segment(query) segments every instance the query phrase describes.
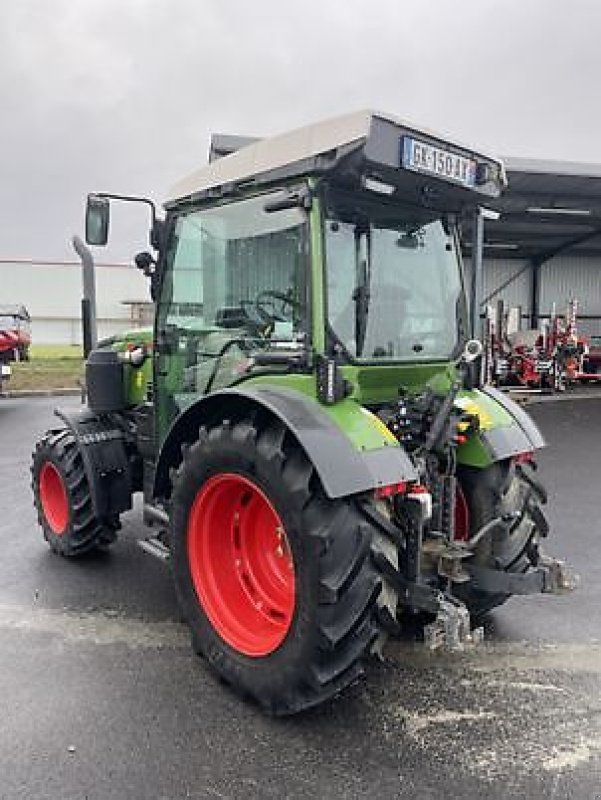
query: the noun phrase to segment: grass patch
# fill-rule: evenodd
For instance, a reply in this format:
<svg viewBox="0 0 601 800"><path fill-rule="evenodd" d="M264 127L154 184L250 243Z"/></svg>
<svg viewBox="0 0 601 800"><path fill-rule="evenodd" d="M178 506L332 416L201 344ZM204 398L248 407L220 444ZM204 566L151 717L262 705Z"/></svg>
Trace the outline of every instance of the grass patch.
<svg viewBox="0 0 601 800"><path fill-rule="evenodd" d="M77 388L83 378L83 354L80 346L60 345L34 345L30 351L30 360L26 362L12 363L12 376L4 387L8 390L55 389L62 388Z"/></svg>
<svg viewBox="0 0 601 800"><path fill-rule="evenodd" d="M30 361L65 359L78 359L81 361L83 357L83 351L80 345L32 345L30 349Z"/></svg>

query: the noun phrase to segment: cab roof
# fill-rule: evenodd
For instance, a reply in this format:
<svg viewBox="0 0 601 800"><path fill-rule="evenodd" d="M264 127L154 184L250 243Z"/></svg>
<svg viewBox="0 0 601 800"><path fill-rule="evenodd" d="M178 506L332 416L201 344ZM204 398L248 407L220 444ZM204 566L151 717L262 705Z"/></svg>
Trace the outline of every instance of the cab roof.
<svg viewBox="0 0 601 800"><path fill-rule="evenodd" d="M420 129L391 115L369 110L363 110L310 125L269 138L258 140L208 164L177 183L172 189L165 204L167 208L173 205L228 194L245 186L267 184L281 180L311 174L322 174L336 169L345 157L355 153L355 169L380 168L389 178L402 171L401 149L403 138L416 137L421 141L456 155L471 159L479 165L486 165L490 171L491 179L471 188L452 186L464 193L497 197L505 184L505 175L502 163L493 157L428 130ZM439 183L443 183L438 176L429 176Z"/></svg>

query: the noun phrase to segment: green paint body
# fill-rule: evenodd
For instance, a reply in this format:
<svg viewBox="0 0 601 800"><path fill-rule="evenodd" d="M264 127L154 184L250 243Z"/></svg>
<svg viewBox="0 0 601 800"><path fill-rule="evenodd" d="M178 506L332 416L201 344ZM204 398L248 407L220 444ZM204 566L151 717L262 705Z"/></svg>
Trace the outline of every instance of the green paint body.
<svg viewBox="0 0 601 800"><path fill-rule="evenodd" d="M152 355L148 356L141 366L136 367L128 363L123 363L123 370L124 392L128 406L136 406L146 401L148 393L148 387L152 385ZM110 341L111 348L118 352L124 352L133 347L143 345L152 353L153 333L152 328L141 328L123 332L117 337L113 337Z"/></svg>
<svg viewBox="0 0 601 800"><path fill-rule="evenodd" d="M419 363L373 365L349 364L340 367L340 371L351 390L347 397L333 405L323 405L318 401L315 374L251 374L244 379L235 381L237 387L262 384L288 388L312 399L349 439L358 451L368 451L386 447L400 447L399 443L376 415L368 409L396 402L400 389L411 394L421 393L427 385L441 395L447 393L456 376L456 368L452 362ZM324 224L320 199L315 195L308 215L310 261L311 267L309 296L311 301L310 340L312 354L317 355L326 352L326 330ZM203 394L194 395L182 393L186 355L176 348L154 384L158 441L162 444L172 422L166 399L168 394L176 398L181 411L202 398ZM129 406L133 407L149 399L148 391L153 385L153 366L160 363L156 357L150 357L139 368L124 363L124 391ZM460 392L462 402L468 401L476 407L486 429L517 426L512 416L494 400L478 390ZM476 434L457 450L458 463L483 468L492 462L491 455ZM151 349L154 331L148 329L129 331L111 341L110 346L122 351L135 344L145 343ZM190 328L197 328L207 351L219 350L221 338L225 342L229 334L218 328L203 328L191 319ZM308 184L314 189L316 181L311 177ZM225 387L214 383L212 389ZM207 366L209 373L213 366L210 361Z"/></svg>
<svg viewBox="0 0 601 800"><path fill-rule="evenodd" d="M376 405L383 403L392 403L398 396L398 387L402 386L416 392L423 390L427 381L442 394L450 385L454 376L453 364L437 365L423 365L400 367L347 367L342 369L346 378L353 381L354 391L350 396L333 405L321 405L321 409L349 438L357 450L367 451L384 447L400 446L376 415L370 412L363 404ZM458 401L467 401L478 409L482 430L519 427L513 417L491 397L478 390L461 390ZM244 383L251 385L271 385L290 388L313 399L318 406L315 377L311 375L266 375L253 377ZM488 450L477 434L473 435L457 451L458 464L482 468L489 466L493 461Z"/></svg>
<svg viewBox="0 0 601 800"><path fill-rule="evenodd" d="M358 451L367 451L400 445L375 414L365 407L393 403L398 396L399 387L413 393L421 392L427 384L443 395L450 386L456 374L452 363L369 366L345 366L340 369L352 388L352 394L334 405L323 405L318 402L315 375L309 374L258 375L247 378L242 385L269 385L288 388L312 399L349 439ZM492 398L477 389L461 391L459 397L476 405L481 415L481 424L484 429L518 426L512 416ZM131 408L148 400L148 390L152 385L152 358L147 358L141 367L134 367L126 363L123 370L125 395ZM492 463L490 453L476 434L457 450L458 463L484 469ZM143 343L149 346L152 341L152 329L141 329L126 332L110 344L117 351L124 351L129 347ZM172 361L172 369L166 380L176 388L181 374ZM194 400L189 398L188 405Z"/></svg>

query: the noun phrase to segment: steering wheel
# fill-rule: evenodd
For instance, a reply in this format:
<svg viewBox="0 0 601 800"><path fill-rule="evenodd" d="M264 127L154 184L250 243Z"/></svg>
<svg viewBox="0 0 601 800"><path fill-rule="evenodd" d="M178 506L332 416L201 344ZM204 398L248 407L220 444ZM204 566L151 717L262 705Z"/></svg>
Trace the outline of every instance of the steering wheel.
<svg viewBox="0 0 601 800"><path fill-rule="evenodd" d="M259 316L269 323L274 321L283 322L288 322L292 320L294 309L298 308L300 304L293 296L291 291L287 292L282 292L274 290L262 290L256 297L254 305Z"/></svg>

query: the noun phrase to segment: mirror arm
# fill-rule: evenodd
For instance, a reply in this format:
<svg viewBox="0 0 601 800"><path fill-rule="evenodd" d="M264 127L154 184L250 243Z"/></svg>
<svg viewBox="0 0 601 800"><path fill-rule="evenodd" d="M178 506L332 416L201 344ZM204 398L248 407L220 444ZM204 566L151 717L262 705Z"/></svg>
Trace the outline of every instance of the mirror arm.
<svg viewBox="0 0 601 800"><path fill-rule="evenodd" d="M152 224L150 232L150 245L156 250L160 249L162 235L163 221L157 218L156 204L151 199L144 197L99 192L94 195L100 198L116 200L126 202L144 203L150 207Z"/></svg>

